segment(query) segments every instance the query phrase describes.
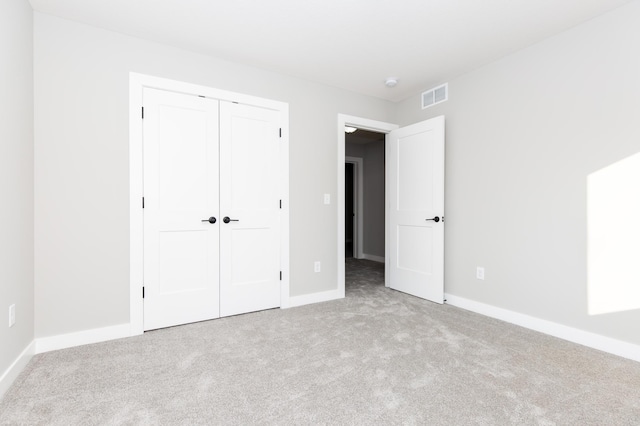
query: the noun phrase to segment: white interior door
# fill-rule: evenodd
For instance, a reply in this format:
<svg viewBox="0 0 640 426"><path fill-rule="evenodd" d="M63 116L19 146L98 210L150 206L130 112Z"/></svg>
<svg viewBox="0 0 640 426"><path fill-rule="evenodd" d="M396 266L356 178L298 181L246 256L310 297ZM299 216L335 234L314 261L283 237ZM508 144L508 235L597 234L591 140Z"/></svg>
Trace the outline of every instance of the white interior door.
<svg viewBox="0 0 640 426"><path fill-rule="evenodd" d="M386 191L388 216L387 243L388 256L385 279L388 287L439 303L444 301L444 136L444 117L440 116L426 121L392 131L386 136L387 186Z"/></svg>
<svg viewBox="0 0 640 426"><path fill-rule="evenodd" d="M280 306L280 199L279 188L280 140L279 113L273 110L227 102L220 102L220 154L222 160L220 166L220 212L221 216L220 231L221 260L220 309L221 316L225 316L272 308Z"/></svg>
<svg viewBox="0 0 640 426"><path fill-rule="evenodd" d="M148 330L219 317L219 220L214 223L202 220L212 217L219 219L218 146L218 101L204 98L152 89L144 89L143 97L144 105L143 136L144 166L144 329Z"/></svg>

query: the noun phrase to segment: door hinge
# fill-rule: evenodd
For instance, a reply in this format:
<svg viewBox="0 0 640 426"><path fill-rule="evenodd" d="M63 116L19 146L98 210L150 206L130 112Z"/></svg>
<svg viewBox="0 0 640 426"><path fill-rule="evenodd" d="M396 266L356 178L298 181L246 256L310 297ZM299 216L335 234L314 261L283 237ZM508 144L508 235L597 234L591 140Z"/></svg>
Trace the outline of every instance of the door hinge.
<svg viewBox="0 0 640 426"><path fill-rule="evenodd" d="M280 281L282 281L282 271L280 271Z"/></svg>
<svg viewBox="0 0 640 426"><path fill-rule="evenodd" d="M142 207L144 210L145 206L145 200L143 196L142 198Z"/></svg>
<svg viewBox="0 0 640 426"><path fill-rule="evenodd" d="M143 120L144 118L144 107L141 107L141 116Z"/></svg>
<svg viewBox="0 0 640 426"><path fill-rule="evenodd" d="M279 136L281 139L282 135L282 128L280 128L279 131Z"/></svg>
<svg viewBox="0 0 640 426"><path fill-rule="evenodd" d="M145 288L143 285L142 290L142 297L144 300L145 296Z"/></svg>

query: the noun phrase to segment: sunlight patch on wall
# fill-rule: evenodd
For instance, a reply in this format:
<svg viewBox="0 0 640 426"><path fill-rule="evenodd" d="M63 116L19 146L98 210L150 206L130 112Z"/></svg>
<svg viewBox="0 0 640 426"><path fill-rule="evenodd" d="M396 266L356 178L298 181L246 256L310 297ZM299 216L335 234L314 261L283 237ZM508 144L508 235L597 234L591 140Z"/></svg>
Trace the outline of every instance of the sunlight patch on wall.
<svg viewBox="0 0 640 426"><path fill-rule="evenodd" d="M588 254L588 313L594 315L640 309L640 152L595 172L587 176L587 200Z"/></svg>

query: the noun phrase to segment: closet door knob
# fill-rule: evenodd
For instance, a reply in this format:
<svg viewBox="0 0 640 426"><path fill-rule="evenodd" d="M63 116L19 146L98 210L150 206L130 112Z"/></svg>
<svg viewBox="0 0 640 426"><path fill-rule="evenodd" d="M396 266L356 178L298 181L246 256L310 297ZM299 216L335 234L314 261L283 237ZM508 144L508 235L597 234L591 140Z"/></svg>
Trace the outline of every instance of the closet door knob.
<svg viewBox="0 0 640 426"><path fill-rule="evenodd" d="M212 216L207 219L204 219L200 221L202 222L208 222L212 224L216 223L216 218Z"/></svg>
<svg viewBox="0 0 640 426"><path fill-rule="evenodd" d="M430 221L439 222L440 220L441 219L437 216L434 216L436 217L430 219L426 219L426 221Z"/></svg>
<svg viewBox="0 0 640 426"><path fill-rule="evenodd" d="M240 220L232 219L231 219L227 216L223 218L223 222L226 223L228 223L234 221L238 221Z"/></svg>

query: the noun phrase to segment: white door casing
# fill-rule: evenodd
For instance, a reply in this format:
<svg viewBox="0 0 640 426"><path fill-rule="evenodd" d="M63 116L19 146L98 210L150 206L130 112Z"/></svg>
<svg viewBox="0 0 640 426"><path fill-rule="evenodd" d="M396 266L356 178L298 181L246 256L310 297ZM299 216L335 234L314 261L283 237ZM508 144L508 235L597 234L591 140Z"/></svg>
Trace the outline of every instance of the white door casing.
<svg viewBox="0 0 640 426"><path fill-rule="evenodd" d="M225 316L277 307L281 306L280 293L280 252L279 248L280 226L279 168L280 148L280 131L278 113L272 110L228 102L220 102L220 184L221 209L220 238L221 279L220 284L220 314ZM229 218L229 222L225 223L225 217Z"/></svg>
<svg viewBox="0 0 640 426"><path fill-rule="evenodd" d="M143 92L144 106L144 254L144 329L148 330L219 317L218 271L219 267L219 223L201 222L206 218L218 216L219 207L218 178L218 104L216 100L147 88Z"/></svg>
<svg viewBox="0 0 640 426"><path fill-rule="evenodd" d="M386 153L387 175L386 179L388 259L385 275L386 285L397 290L439 303L444 303L444 116L435 118L391 131L386 137Z"/></svg>
<svg viewBox="0 0 640 426"><path fill-rule="evenodd" d="M323 301L336 299L345 297L345 190L345 175L344 171L345 155L345 146L346 144L344 127L348 125L354 127L386 134L399 127L392 123L383 122L366 118L342 114L338 114L337 131L338 148L337 165L338 175L336 192L337 192L337 245L336 249L337 259L337 287L335 291L327 292L325 297L312 299L315 301ZM385 257L388 249L385 245Z"/></svg>

